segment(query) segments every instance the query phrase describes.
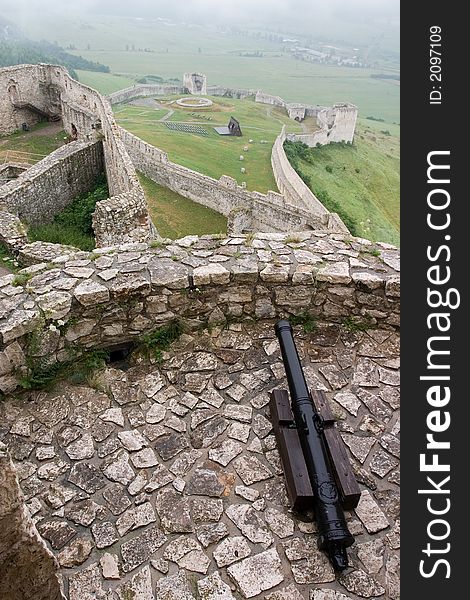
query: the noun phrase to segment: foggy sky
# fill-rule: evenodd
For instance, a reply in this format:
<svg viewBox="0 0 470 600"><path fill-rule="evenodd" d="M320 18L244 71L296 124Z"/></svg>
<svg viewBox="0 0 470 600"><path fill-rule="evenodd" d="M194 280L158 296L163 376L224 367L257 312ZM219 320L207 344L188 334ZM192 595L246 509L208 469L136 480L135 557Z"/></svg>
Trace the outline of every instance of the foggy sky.
<svg viewBox="0 0 470 600"><path fill-rule="evenodd" d="M38 13L48 12L68 15L84 13L95 13L141 17L166 17L181 20L213 23L228 22L235 24L255 19L260 22L281 24L287 21L312 18L321 21L331 17L352 22L372 21L383 18L397 20L399 15L399 0L130 0L0 0L0 14L14 11L19 18L29 19Z"/></svg>

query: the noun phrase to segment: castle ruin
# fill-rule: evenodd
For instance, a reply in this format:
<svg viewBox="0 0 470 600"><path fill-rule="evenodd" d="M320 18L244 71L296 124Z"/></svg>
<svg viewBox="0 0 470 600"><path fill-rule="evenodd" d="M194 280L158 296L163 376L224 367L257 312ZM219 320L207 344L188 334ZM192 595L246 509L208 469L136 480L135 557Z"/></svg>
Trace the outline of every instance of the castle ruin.
<svg viewBox="0 0 470 600"><path fill-rule="evenodd" d="M0 598L7 600L123 600L129 598L181 600L228 598L327 600L362 597L399 598L399 311L400 293L398 248L353 237L335 215L328 212L296 175L283 153L284 129L273 146L272 165L280 193L248 192L227 176L216 180L174 164L165 153L116 126L107 98L73 80L60 66L40 65L0 69L0 125L3 135L44 118L61 118L66 132L75 139L0 187L0 241L21 260L21 271L0 277L0 392L5 395L0 404ZM300 349L311 385L326 390L362 491L358 509L347 513L348 526L356 538L350 571L338 578L317 546L314 525L289 512L276 446L267 414L268 392L283 385L284 374L271 324L279 317L318 322L314 333L299 333ZM101 349L117 356L178 320L185 332L169 352L122 368L110 362L94 381L77 385L64 383L55 391L27 392L27 398L14 396L34 365L60 365ZM188 236L179 240L161 240L149 216L135 169L209 207L216 203L232 223L228 236ZM44 242L29 243L24 223L50 219L89 184L91 175L105 168L111 197L97 204L93 221L97 247L91 252ZM344 106L318 110L326 142L349 135L355 109ZM303 118L299 106L291 114Z"/></svg>

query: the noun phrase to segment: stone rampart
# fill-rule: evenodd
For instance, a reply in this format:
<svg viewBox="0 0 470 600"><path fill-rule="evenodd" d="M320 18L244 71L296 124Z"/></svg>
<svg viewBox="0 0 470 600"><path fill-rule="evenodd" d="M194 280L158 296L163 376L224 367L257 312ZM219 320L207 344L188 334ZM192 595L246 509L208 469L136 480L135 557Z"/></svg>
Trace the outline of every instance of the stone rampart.
<svg viewBox="0 0 470 600"><path fill-rule="evenodd" d="M305 196L304 201L298 201L293 190L289 197L271 191L266 194L251 192L242 187L231 177L223 176L217 180L171 162L166 153L122 129L121 136L136 168L157 183L176 192L181 195L210 208L228 217L230 232L239 233L243 230L262 231L296 231L304 229L329 229L328 211L320 204L309 203L310 197ZM245 211L242 230L239 216L239 210ZM292 170L296 178L301 181L296 173ZM284 160L290 166L284 154ZM281 144L280 152L284 153ZM315 200L311 191L310 196Z"/></svg>
<svg viewBox="0 0 470 600"><path fill-rule="evenodd" d="M23 173L17 178L4 185L0 191L0 203L10 212L18 216L21 221L35 225L51 222L56 214L60 212L77 197L91 189L104 168L102 142L90 142L76 141L61 147Z"/></svg>
<svg viewBox="0 0 470 600"><path fill-rule="evenodd" d="M163 84L139 84L112 93L107 96L108 101L113 105L127 102L134 99L155 96L163 96L179 94L183 93L183 85Z"/></svg>
<svg viewBox="0 0 470 600"><path fill-rule="evenodd" d="M255 95L255 91L239 88L232 88L221 86L207 86L207 94L211 96L216 96L227 97L237 99L244 99Z"/></svg>
<svg viewBox="0 0 470 600"><path fill-rule="evenodd" d="M16 276L8 275L0 279L0 390L12 391L32 360L69 361L84 349L113 347L119 344L136 342L146 333L177 319L190 329L230 319L273 318L308 313L319 319L342 323L345 319L355 319L380 328L393 329L399 327L399 251L391 246L338 234L307 232L293 235L273 234L221 238L192 236L153 248L145 244L133 244L86 253L62 248L63 255L55 249L55 257L51 262L49 245L37 242L21 250L35 263Z"/></svg>
<svg viewBox="0 0 470 600"><path fill-rule="evenodd" d="M260 90L255 94L255 102L267 104L275 106L285 107L286 103L281 97L265 93Z"/></svg>
<svg viewBox="0 0 470 600"><path fill-rule="evenodd" d="M51 65L21 65L0 70L0 108L2 126L0 133L9 133L19 128L22 122L32 123L53 113L61 116L65 132L79 142L88 143L101 142L109 189L115 208L121 202L119 213L128 216L117 230L113 243L118 243L124 239L145 240L155 236L155 230L145 206L145 196L139 182L133 165L120 138L110 104L96 91L72 79L64 68ZM49 198L41 192L34 201L38 206L43 206ZM46 158L45 169L42 160L36 167L46 178L48 170L48 163ZM109 241L109 221L106 236L101 230L96 231L97 243L104 237ZM105 219L97 217L97 223L104 223ZM32 207L28 210L40 212ZM85 168L82 178L86 177Z"/></svg>
<svg viewBox="0 0 470 600"><path fill-rule="evenodd" d="M289 203L301 209L309 211L313 216L317 224L317 228L329 228L334 225L335 230L347 232L348 230L337 214L334 214L334 220L330 221L331 214L298 175L291 165L285 153L284 144L286 137L284 125L282 132L275 141L272 152L271 161L273 171L278 188Z"/></svg>

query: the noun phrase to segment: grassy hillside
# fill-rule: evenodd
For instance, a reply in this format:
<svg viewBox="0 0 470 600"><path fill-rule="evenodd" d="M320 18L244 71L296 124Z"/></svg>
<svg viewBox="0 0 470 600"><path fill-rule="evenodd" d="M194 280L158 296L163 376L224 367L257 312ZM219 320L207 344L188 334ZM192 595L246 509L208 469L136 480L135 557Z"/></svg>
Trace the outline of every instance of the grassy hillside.
<svg viewBox="0 0 470 600"><path fill-rule="evenodd" d="M333 144L310 150L307 160L299 159L299 170L308 180L311 188L322 200L326 197L338 204L340 208L354 224L354 234L375 241L382 241L399 245L400 208L399 203L399 143L397 138L377 130L361 123L358 127L354 145Z"/></svg>
<svg viewBox="0 0 470 600"><path fill-rule="evenodd" d="M135 79L128 77L107 73L94 72L81 70L77 70L76 72L79 81L84 84L95 89L101 93L106 95L124 88L132 86L136 83Z"/></svg>
<svg viewBox="0 0 470 600"><path fill-rule="evenodd" d="M277 189L271 166L271 151L273 142L281 130L283 123L288 123L290 131L301 131L301 126L288 118L284 111L248 100L239 100L223 98L212 98L214 106L206 110L197 110L180 108L176 105L167 103L161 105L175 112L169 116L169 121L180 121L203 126L207 132L206 136L190 133L184 133L168 129L164 122L157 121L164 115L156 103L154 107L125 105L114 108L117 122L131 132L153 145L166 151L172 161L217 179L224 175L229 175L237 180L240 185L245 180L248 189L263 192ZM240 121L243 137L220 136L212 128L217 125L227 125L231 115ZM240 162L240 155L244 155L244 160ZM245 169L247 173L241 173L241 168ZM248 145L249 151L243 150Z"/></svg>
<svg viewBox="0 0 470 600"><path fill-rule="evenodd" d="M227 221L224 216L210 209L189 200L172 191L157 184L140 173L139 178L145 192L151 217L161 236L176 239L189 235L197 235L227 233Z"/></svg>

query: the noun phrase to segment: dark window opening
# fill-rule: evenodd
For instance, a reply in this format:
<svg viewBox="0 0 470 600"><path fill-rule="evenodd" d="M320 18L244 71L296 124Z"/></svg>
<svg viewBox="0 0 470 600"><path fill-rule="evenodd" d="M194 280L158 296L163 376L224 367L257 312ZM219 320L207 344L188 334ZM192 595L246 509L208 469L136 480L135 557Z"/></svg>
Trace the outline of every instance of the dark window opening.
<svg viewBox="0 0 470 600"><path fill-rule="evenodd" d="M107 349L108 354L107 363L124 370L130 367L128 361L130 356L135 347L135 343L127 343L114 346Z"/></svg>

